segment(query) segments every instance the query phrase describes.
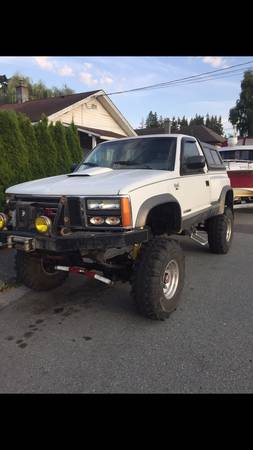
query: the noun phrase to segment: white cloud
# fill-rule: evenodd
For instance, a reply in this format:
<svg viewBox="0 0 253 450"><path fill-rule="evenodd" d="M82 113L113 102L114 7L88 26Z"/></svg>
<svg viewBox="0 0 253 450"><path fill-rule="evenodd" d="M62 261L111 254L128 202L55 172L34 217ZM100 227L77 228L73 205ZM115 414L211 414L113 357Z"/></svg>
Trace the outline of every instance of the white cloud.
<svg viewBox="0 0 253 450"><path fill-rule="evenodd" d="M74 72L71 66L67 65L64 65L64 66L58 69L58 74L62 76L73 76L74 74Z"/></svg>
<svg viewBox="0 0 253 450"><path fill-rule="evenodd" d="M224 58L219 56L220 57L215 57L210 56L206 57L203 57L202 60L205 63L210 65L214 67L226 67L226 62Z"/></svg>
<svg viewBox="0 0 253 450"><path fill-rule="evenodd" d="M84 67L87 69L91 69L92 68L92 64L90 63L84 63Z"/></svg>
<svg viewBox="0 0 253 450"><path fill-rule="evenodd" d="M89 86L92 86L97 84L98 82L98 80L93 78L92 74L87 72L81 72L80 75L80 80L85 84Z"/></svg>
<svg viewBox="0 0 253 450"><path fill-rule="evenodd" d="M34 58L36 62L42 69L49 70L53 70L54 68L54 63L48 59L50 58L48 57L36 57Z"/></svg>
<svg viewBox="0 0 253 450"><path fill-rule="evenodd" d="M105 84L110 85L113 83L113 79L111 77L107 76L102 76L99 81L100 81L101 84Z"/></svg>

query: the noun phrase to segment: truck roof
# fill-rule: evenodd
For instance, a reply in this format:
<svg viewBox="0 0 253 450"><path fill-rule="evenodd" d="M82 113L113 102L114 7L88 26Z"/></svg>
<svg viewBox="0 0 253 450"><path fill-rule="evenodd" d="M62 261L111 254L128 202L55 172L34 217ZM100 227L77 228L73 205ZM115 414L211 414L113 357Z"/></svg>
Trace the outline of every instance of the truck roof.
<svg viewBox="0 0 253 450"><path fill-rule="evenodd" d="M123 140L137 139L150 138L158 138L156 137L163 138L173 137L180 138L185 137L190 138L194 138L194 136L183 134L176 133L172 134L166 134L162 133L164 134L155 134L136 136L127 137L118 139L114 139L110 140L110 142L114 141ZM107 142L109 141L106 141L103 143Z"/></svg>

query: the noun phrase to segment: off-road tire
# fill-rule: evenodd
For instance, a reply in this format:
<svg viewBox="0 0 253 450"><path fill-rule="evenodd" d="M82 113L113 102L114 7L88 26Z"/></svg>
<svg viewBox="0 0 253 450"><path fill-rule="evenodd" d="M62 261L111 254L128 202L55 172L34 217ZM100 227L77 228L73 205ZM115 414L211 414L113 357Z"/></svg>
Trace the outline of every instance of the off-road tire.
<svg viewBox="0 0 253 450"><path fill-rule="evenodd" d="M16 275L17 282L24 284L27 287L36 291L46 291L55 288L59 286L65 281L68 276L68 272L63 272L59 271L49 272L46 271L43 265L43 261L42 257L29 255L22 251L16 251L15 263Z"/></svg>
<svg viewBox="0 0 253 450"><path fill-rule="evenodd" d="M226 254L229 250L232 241L233 235L233 214L230 208L225 208L224 214L216 216L208 220L207 227L208 238L209 248L212 253L221 254ZM228 231L229 221L231 225L231 231L228 239L227 233Z"/></svg>
<svg viewBox="0 0 253 450"><path fill-rule="evenodd" d="M131 282L132 286L132 295L135 303L140 314L151 319L158 320L165 320L176 308L180 299L180 295L183 287L185 267L184 254L179 244L175 241L163 236L157 236L146 244L142 244L139 255L133 267L133 274ZM163 279L166 267L170 261L177 261L179 276L176 290L172 298L167 300L163 291Z"/></svg>

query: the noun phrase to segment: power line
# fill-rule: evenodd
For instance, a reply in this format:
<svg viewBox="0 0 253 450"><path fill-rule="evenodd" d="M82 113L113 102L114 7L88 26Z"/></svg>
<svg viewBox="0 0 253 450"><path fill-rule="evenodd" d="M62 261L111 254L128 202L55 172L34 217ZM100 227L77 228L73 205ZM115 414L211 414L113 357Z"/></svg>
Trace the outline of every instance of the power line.
<svg viewBox="0 0 253 450"><path fill-rule="evenodd" d="M214 70L191 76L160 83L155 84L132 89L121 91L117 91L102 95L108 95L106 96L120 94L126 93L135 92L146 90L155 89L176 85L185 84L189 82L188 84L195 82L207 81L212 79L217 76L211 74L214 74L226 76L230 75L236 71L229 70L235 68L233 67L245 66L253 63L253 60L247 62L233 65L225 68L219 69ZM245 69L237 69L238 72ZM223 75L219 73L224 72ZM209 76L209 78L206 77Z"/></svg>

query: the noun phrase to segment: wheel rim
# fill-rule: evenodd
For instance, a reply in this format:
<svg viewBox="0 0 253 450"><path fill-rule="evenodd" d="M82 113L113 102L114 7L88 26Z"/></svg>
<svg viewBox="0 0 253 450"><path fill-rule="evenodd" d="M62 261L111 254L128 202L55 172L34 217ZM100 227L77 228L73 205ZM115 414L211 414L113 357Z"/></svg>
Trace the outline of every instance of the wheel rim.
<svg viewBox="0 0 253 450"><path fill-rule="evenodd" d="M41 258L40 262L42 270L47 276L52 276L56 274L57 272L54 268L53 264L50 264L47 262L42 258Z"/></svg>
<svg viewBox="0 0 253 450"><path fill-rule="evenodd" d="M232 223L230 219L228 219L227 224L226 237L226 241L229 242L231 238L232 230Z"/></svg>
<svg viewBox="0 0 253 450"><path fill-rule="evenodd" d="M164 297L168 300L172 299L177 289L179 281L179 268L178 264L176 260L171 260L167 265L164 272L163 279L163 291Z"/></svg>

